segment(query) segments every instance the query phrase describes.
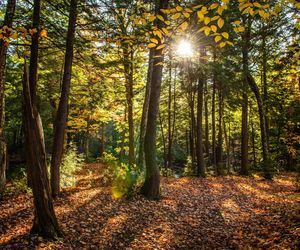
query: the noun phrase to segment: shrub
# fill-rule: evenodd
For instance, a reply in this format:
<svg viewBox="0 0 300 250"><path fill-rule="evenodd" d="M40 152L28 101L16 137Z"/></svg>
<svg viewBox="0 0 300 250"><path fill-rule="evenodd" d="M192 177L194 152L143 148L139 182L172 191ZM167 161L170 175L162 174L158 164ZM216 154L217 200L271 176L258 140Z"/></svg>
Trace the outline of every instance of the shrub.
<svg viewBox="0 0 300 250"><path fill-rule="evenodd" d="M78 154L75 146L71 145L70 146L64 156L61 167L61 187L63 187L74 186L76 182L75 171L79 170L82 166L84 161L84 157L82 154Z"/></svg>
<svg viewBox="0 0 300 250"><path fill-rule="evenodd" d="M107 165L107 167L104 172L104 176L103 178L105 183L110 183L112 186L112 195L116 198L120 198L124 196L131 197L139 183L141 183L143 178L142 172L138 168L136 165L132 166L120 161L115 157L111 154L107 153L103 153L102 161Z"/></svg>

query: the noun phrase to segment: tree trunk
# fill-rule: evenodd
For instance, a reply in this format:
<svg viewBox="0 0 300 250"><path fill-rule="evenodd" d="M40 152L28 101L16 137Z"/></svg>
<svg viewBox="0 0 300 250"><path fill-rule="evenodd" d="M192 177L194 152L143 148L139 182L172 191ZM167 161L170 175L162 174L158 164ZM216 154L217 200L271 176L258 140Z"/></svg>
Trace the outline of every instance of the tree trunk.
<svg viewBox="0 0 300 250"><path fill-rule="evenodd" d="M134 150L134 130L133 109L133 61L133 51L128 46L128 44L123 44L123 54L124 58L123 62L125 78L126 96L127 105L128 109L128 129L129 139L128 137L129 145L129 150L128 161L129 165L133 165L135 161Z"/></svg>
<svg viewBox="0 0 300 250"><path fill-rule="evenodd" d="M56 112L55 131L53 145L51 164L51 184L52 194L54 198L57 197L60 191L60 166L62 159L64 146L65 132L67 123L68 111L68 103L70 90L71 76L72 72L73 52L75 32L76 19L77 13L77 0L71 0L70 5L69 20L66 47L64 70L60 99L57 114Z"/></svg>
<svg viewBox="0 0 300 250"><path fill-rule="evenodd" d="M162 49L157 50L154 47L153 52L153 68L151 72L150 80L150 88L149 107L148 111L147 124L145 136L145 153L146 173L145 180L144 184L142 188L142 192L147 198L154 199L158 199L160 196L160 173L159 168L157 164L156 145L156 130L157 118L159 107L160 91L161 87L162 75L163 66L161 65L163 62L163 56ZM159 0L156 6L156 13L159 13L161 9L166 8L168 4L168 0ZM166 25L161 21L157 19L157 25L159 29ZM163 16L165 15L160 13Z"/></svg>
<svg viewBox="0 0 300 250"><path fill-rule="evenodd" d="M216 81L217 80L213 79L212 94L212 164L215 169L216 167L216 131L215 114L215 104L216 86Z"/></svg>
<svg viewBox="0 0 300 250"><path fill-rule="evenodd" d="M6 142L4 134L5 109L5 96L4 92L5 78L6 61L7 53L7 46L2 38L0 41L0 195L4 191L6 182L7 155L7 151ZM11 27L15 11L16 0L8 0L7 3L5 16L3 26Z"/></svg>
<svg viewBox="0 0 300 250"><path fill-rule="evenodd" d="M265 105L265 120L266 132L266 136L268 151L269 149L269 137L268 132L269 128L268 109L267 110L268 104L267 106L268 98L268 92L267 73L267 53L266 48L267 50L266 43L267 37L265 24L264 26L263 24L262 33L262 77L263 95L263 102Z"/></svg>
<svg viewBox="0 0 300 250"><path fill-rule="evenodd" d="M102 123L100 131L100 144L99 153L99 157L102 157L105 150L105 141L104 134L105 126L103 122Z"/></svg>
<svg viewBox="0 0 300 250"><path fill-rule="evenodd" d="M25 111L25 120L26 132L28 140L27 151L29 167L32 178L32 187L34 202L35 214L32 232L37 233L44 237L55 238L62 235L62 231L60 229L55 214L51 194L47 170L46 154L41 120L37 108L37 98L36 94L37 84L38 56L38 48L39 32L36 32L32 37L29 77L28 78L26 61L25 64L25 71L26 75L23 82L23 91ZM40 0L34 0L33 21L33 28L39 30L40 18Z"/></svg>
<svg viewBox="0 0 300 250"><path fill-rule="evenodd" d="M170 62L169 71L169 76L168 95L168 141L167 160L167 166L170 170L172 167L172 145L173 141L172 134L172 112L171 108L172 104L172 65ZM170 57L170 61L172 60Z"/></svg>
<svg viewBox="0 0 300 250"><path fill-rule="evenodd" d="M147 122L148 110L149 106L150 88L153 66L153 54L154 50L150 50L149 57L147 79L146 86L144 103L143 104L143 110L141 119L140 130L139 150L138 161L138 165L144 167L145 161L145 156L144 145L146 128Z"/></svg>
<svg viewBox="0 0 300 250"><path fill-rule="evenodd" d="M208 112L208 96L207 81L205 81L205 95L204 99L205 99L204 103L205 115L205 149L206 157L210 156L209 155L209 129Z"/></svg>
<svg viewBox="0 0 300 250"><path fill-rule="evenodd" d="M255 168L257 167L256 160L256 155L255 138L255 134L253 120L251 117L252 117L252 106L250 102L250 110L249 114L250 113L249 117L251 130L251 138L252 146L253 162L253 167Z"/></svg>
<svg viewBox="0 0 300 250"><path fill-rule="evenodd" d="M220 82L218 92L218 105L219 103L218 112L218 116L219 114L218 121L218 141L216 149L216 161L217 165L216 170L217 168L217 175L222 175L223 173L223 131L222 126L223 114L224 100L222 92L222 85Z"/></svg>
<svg viewBox="0 0 300 250"><path fill-rule="evenodd" d="M198 80L198 85L197 104L197 146L196 150L197 160L197 175L203 177L205 177L205 167L204 163L203 146L203 130L202 126L203 118L203 88L204 82L203 75L201 75Z"/></svg>
<svg viewBox="0 0 300 250"><path fill-rule="evenodd" d="M266 121L265 116L263 102L258 88L254 79L249 72L248 72L246 76L247 77L247 81L251 89L255 95L258 107L259 113L260 125L261 135L261 139L263 154L263 165L264 177L267 179L272 179L272 173L271 164L269 158L268 146L267 141L266 123L264 122Z"/></svg>
<svg viewBox="0 0 300 250"><path fill-rule="evenodd" d="M246 30L244 34L243 35L242 56L243 60L243 76L244 78L242 84L242 123L241 154L241 168L240 173L243 175L248 175L249 173L248 160L248 126L248 105L247 82L246 75L249 68L248 47L249 49L251 22L249 18L247 20L243 20L245 24L247 22Z"/></svg>
<svg viewBox="0 0 300 250"><path fill-rule="evenodd" d="M257 103L259 112L260 125L261 135L261 139L263 154L263 169L265 178L270 179L272 179L272 172L271 165L269 157L267 137L266 122L264 107L262 99L257 85L249 70L248 54L251 36L251 21L248 17L248 22L247 29L244 35L243 36L243 64L244 68L243 68L245 80L254 94L256 98Z"/></svg>
<svg viewBox="0 0 300 250"><path fill-rule="evenodd" d="M162 139L163 145L163 153L164 165L164 169L166 170L168 165L167 162L167 151L166 142L163 126L163 122L159 111L159 120L161 132Z"/></svg>

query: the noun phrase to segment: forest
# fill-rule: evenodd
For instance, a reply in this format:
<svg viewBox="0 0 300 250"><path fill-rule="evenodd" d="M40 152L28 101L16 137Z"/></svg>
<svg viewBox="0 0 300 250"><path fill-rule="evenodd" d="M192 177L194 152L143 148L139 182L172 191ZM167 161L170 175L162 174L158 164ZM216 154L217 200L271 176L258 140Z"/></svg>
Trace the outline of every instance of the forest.
<svg viewBox="0 0 300 250"><path fill-rule="evenodd" d="M0 0L0 249L300 249L300 2L295 0L34 0Z"/></svg>

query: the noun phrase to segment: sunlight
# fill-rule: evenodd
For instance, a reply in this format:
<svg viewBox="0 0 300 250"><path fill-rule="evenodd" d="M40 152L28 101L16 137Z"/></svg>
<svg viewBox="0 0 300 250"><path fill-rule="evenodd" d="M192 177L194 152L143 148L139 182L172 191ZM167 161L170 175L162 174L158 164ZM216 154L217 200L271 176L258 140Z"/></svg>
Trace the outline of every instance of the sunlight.
<svg viewBox="0 0 300 250"><path fill-rule="evenodd" d="M191 57L193 55L193 51L192 46L190 42L185 40L181 40L177 47L177 52L180 56L185 57Z"/></svg>

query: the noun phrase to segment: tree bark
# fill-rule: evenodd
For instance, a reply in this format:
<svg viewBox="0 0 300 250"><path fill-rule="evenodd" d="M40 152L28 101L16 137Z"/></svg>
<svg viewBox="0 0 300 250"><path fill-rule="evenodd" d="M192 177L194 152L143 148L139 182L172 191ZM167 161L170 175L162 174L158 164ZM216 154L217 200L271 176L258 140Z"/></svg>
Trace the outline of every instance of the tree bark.
<svg viewBox="0 0 300 250"><path fill-rule="evenodd" d="M204 103L205 117L205 149L206 157L210 156L209 155L209 131L208 110L208 96L207 81L205 81L205 92L204 90L205 95L204 99L205 99Z"/></svg>
<svg viewBox="0 0 300 250"><path fill-rule="evenodd" d="M214 75L212 90L212 164L215 169L216 167L216 130L215 113L215 104L216 86L216 82L215 77Z"/></svg>
<svg viewBox="0 0 300 250"><path fill-rule="evenodd" d="M204 82L203 75L201 75L198 80L198 84L197 103L197 147L196 151L197 159L197 175L203 177L205 177L205 167L204 163L203 146L203 128L202 124L203 120L203 88Z"/></svg>
<svg viewBox="0 0 300 250"><path fill-rule="evenodd" d="M152 74L153 66L153 54L154 50L150 50L149 55L148 69L146 86L145 95L143 106L142 117L141 116L140 132L139 147L138 164L139 166L144 167L145 163L145 155L144 146L146 129L148 112L149 104L150 90L150 86Z"/></svg>
<svg viewBox="0 0 300 250"><path fill-rule="evenodd" d="M250 73L248 72L246 76L248 84L255 95L258 107L259 113L260 126L261 134L261 139L263 155L263 165L264 177L267 179L272 179L272 172L271 165L269 157L268 146L267 141L266 122L263 103L258 87L254 79Z"/></svg>
<svg viewBox="0 0 300 250"><path fill-rule="evenodd" d="M244 78L242 84L242 125L241 158L241 167L240 174L244 175L248 175L249 173L248 158L248 142L249 138L248 133L248 107L247 80L246 75L249 69L249 58L248 54L250 38L251 22L249 18L244 20L245 26L246 26L246 30L242 38L242 49L243 71L243 76Z"/></svg>
<svg viewBox="0 0 300 250"><path fill-rule="evenodd" d="M218 109L218 116L219 114L218 121L218 141L216 149L216 158L217 168L216 166L217 171L217 175L222 175L223 173L223 132L222 125L223 115L224 99L222 91L222 85L223 84L219 83L218 94L218 102L219 106Z"/></svg>
<svg viewBox="0 0 300 250"><path fill-rule="evenodd" d="M133 95L134 97L133 90L133 52L131 48L129 48L128 44L124 44L122 45L123 51L123 58L124 56L123 63L125 79L126 96L128 115L128 136L129 134L128 142L129 140L128 147L129 145L128 164L132 166L135 162L134 141L134 130L133 109Z"/></svg>
<svg viewBox="0 0 300 250"><path fill-rule="evenodd" d="M172 103L172 65L170 62L169 69L169 76L168 95L168 141L167 160L167 168L171 169L172 167L172 142L173 144L172 131L173 127L172 126L172 109L171 111ZM170 61L172 60L170 57Z"/></svg>
<svg viewBox="0 0 300 250"><path fill-rule="evenodd" d="M57 197L60 191L60 165L62 160L64 145L65 134L67 122L68 112L68 104L70 89L72 71L73 55L74 42L77 11L77 0L71 0L70 5L69 20L67 37L64 70L61 90L61 94L57 114L56 112L55 131L53 145L52 153L51 166L51 183L52 195L54 198Z"/></svg>
<svg viewBox="0 0 300 250"><path fill-rule="evenodd" d="M7 155L7 148L4 133L5 110L5 93L4 95L5 86L4 88L5 82L6 59L7 55L7 46L2 38L0 41L0 195L4 191L6 182ZM7 3L5 16L3 26L11 27L12 25L14 14L15 12L16 0L8 0Z"/></svg>
<svg viewBox="0 0 300 250"><path fill-rule="evenodd" d="M157 164L156 141L156 129L159 106L160 93L162 77L163 64L163 55L162 50L153 49L153 68L151 72L149 106L146 131L145 136L145 154L146 172L145 181L142 188L142 194L151 199L158 199L160 196L160 173L159 168ZM168 4L168 0L159 0L156 4L156 13L159 13L161 9L166 8ZM161 21L157 19L157 25L159 29L166 25ZM161 13L162 17L165 14Z"/></svg>
<svg viewBox="0 0 300 250"><path fill-rule="evenodd" d="M62 231L60 229L55 214L51 194L47 170L46 156L42 125L39 113L37 107L37 97L36 93L37 85L38 55L38 47L39 33L37 31L32 37L29 77L27 71L27 66L25 60L25 75L23 83L23 91L25 111L25 130L28 140L27 151L29 168L32 178L32 187L34 202L34 214L35 214L32 232L37 233L42 236L51 238L55 238L62 235ZM40 18L40 0L34 0L33 21L33 28L35 28L39 31Z"/></svg>

